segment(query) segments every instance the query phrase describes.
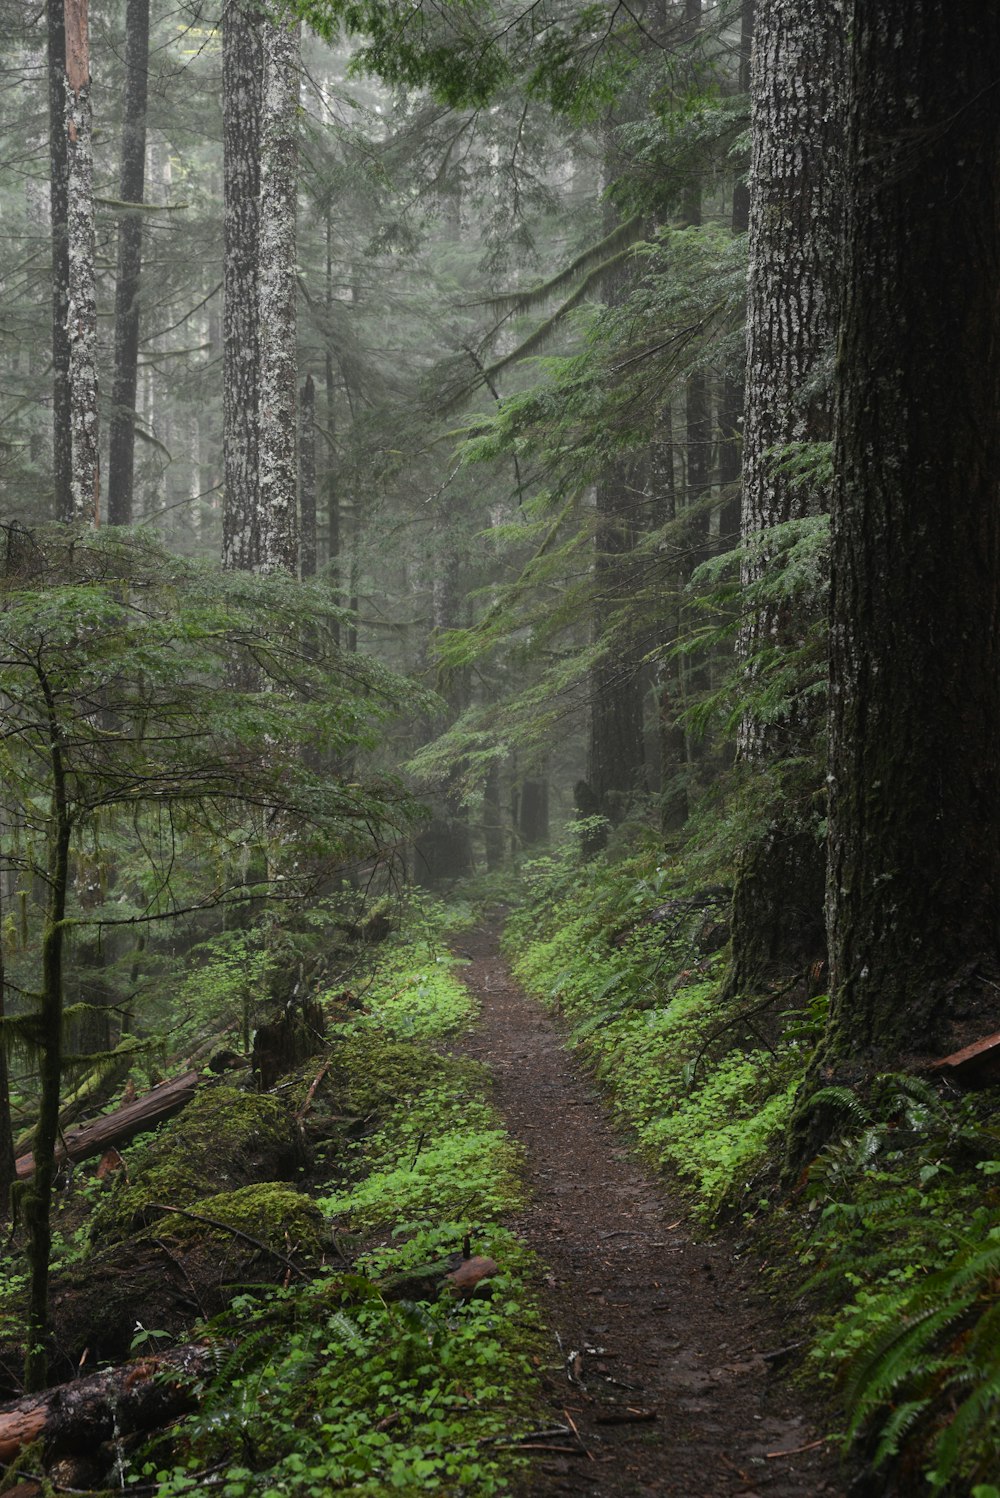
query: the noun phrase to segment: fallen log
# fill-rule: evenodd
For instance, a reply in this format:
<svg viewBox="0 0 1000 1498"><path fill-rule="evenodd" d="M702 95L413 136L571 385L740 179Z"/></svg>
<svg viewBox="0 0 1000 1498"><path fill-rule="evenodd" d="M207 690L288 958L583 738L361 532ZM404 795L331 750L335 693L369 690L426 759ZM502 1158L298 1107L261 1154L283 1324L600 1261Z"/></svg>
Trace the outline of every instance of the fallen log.
<svg viewBox="0 0 1000 1498"><path fill-rule="evenodd" d="M157 1086L152 1091L114 1111L68 1130L62 1136L56 1158L78 1160L103 1153L110 1144L117 1146L173 1116L191 1101L201 1079L200 1072L191 1071ZM35 1167L33 1154L29 1152L16 1160L17 1178L22 1179L32 1176Z"/></svg>
<svg viewBox="0 0 1000 1498"><path fill-rule="evenodd" d="M188 1345L143 1358L84 1377L0 1407L0 1462L9 1463L25 1445L41 1439L47 1459L69 1452L91 1450L113 1437L156 1429L197 1406L196 1382L210 1374L215 1367L216 1349L202 1345Z"/></svg>

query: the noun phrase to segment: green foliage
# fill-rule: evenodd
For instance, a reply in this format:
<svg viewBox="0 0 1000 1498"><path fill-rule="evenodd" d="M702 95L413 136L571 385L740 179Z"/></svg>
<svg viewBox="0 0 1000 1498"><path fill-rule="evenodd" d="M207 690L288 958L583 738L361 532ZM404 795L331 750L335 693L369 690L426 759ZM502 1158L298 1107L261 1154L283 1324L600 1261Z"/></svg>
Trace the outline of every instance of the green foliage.
<svg viewBox="0 0 1000 1498"><path fill-rule="evenodd" d="M495 1219L518 1199L517 1153L483 1096L480 1068L441 1054L429 1044L469 1018L471 1003L434 935L448 917L424 906L421 939L390 951L366 997L368 1012L334 1029L327 1077L340 1104L379 1124L336 1162L352 1179L318 1200L320 1210L382 1234L350 1272L330 1271L308 1284L292 1284L263 1300L243 1294L211 1328L221 1342L219 1371L203 1393L198 1413L172 1435L170 1453L149 1452L140 1477L154 1480L161 1498L196 1491L207 1468L224 1498L310 1498L341 1491L378 1498L397 1491L488 1498L507 1491L516 1468L516 1430L530 1424L531 1356L538 1327L524 1281L529 1256ZM376 1281L453 1255L471 1231L477 1252L493 1255L502 1269L486 1299L386 1303ZM251 1199L254 1189L204 1203L205 1215L221 1215ZM264 1192L265 1217L282 1195L297 1196L282 1186ZM312 1218L290 1230L293 1239L316 1229Z"/></svg>
<svg viewBox="0 0 1000 1498"><path fill-rule="evenodd" d="M513 1463L502 1447L520 1408L512 1390L528 1384L532 1321L523 1308L521 1278L513 1241L499 1234L481 1244L510 1266L491 1300L444 1306L384 1303L373 1284L359 1275L330 1275L303 1289L280 1291L263 1303L244 1296L215 1329L237 1344L185 1430L186 1461L171 1470L149 1460L142 1475L155 1478L161 1498L198 1489L200 1472L236 1447L242 1458L226 1466L217 1489L224 1497L307 1498L342 1491L379 1498L391 1492L491 1495L506 1491ZM441 1247L441 1235L428 1235L412 1248L423 1255Z"/></svg>
<svg viewBox="0 0 1000 1498"><path fill-rule="evenodd" d="M448 1085L428 1088L395 1109L376 1133L362 1145L365 1175L359 1185L323 1198L320 1204L329 1215L346 1219L351 1227L373 1227L391 1223L409 1231L447 1220L491 1221L519 1201L516 1175L520 1154L505 1134L492 1110L468 1090L467 1078L460 1075Z"/></svg>
<svg viewBox="0 0 1000 1498"><path fill-rule="evenodd" d="M354 1063L341 1052L338 1063L354 1075L359 1071L358 1045L366 1051L365 1075L393 1078L381 1093L384 1103L393 1100L378 1129L355 1147L363 1177L359 1183L336 1191L322 1199L324 1210L361 1228L391 1224L409 1231L431 1228L442 1220L492 1221L519 1199L516 1176L520 1157L481 1095L484 1080L478 1067L425 1049L427 1041L442 1038L473 1017L473 997L454 975L454 961L429 932L421 941L405 945L387 958L366 998L369 1014L352 1023L342 1038ZM443 924L448 918L444 911L430 914L430 926Z"/></svg>
<svg viewBox="0 0 1000 1498"><path fill-rule="evenodd" d="M1000 1443L1000 1278L1000 1198L994 1181L1000 1165L990 1154L1000 1142L984 1122L982 1106L976 1099L948 1100L917 1077L891 1076L880 1079L871 1098L861 1102L847 1089L824 1088L823 1106L841 1105L848 1131L811 1164L805 1189L812 1219L799 1256L813 1270L808 1287L832 1307L823 1315L812 1361L823 1376L839 1380L848 1409L847 1440L865 1439L877 1468L907 1452L922 1455L931 1492L969 1492L968 1484L997 1478Z"/></svg>
<svg viewBox="0 0 1000 1498"><path fill-rule="evenodd" d="M368 1013L361 1025L375 1027L388 1037L396 1039L418 1038L426 1040L443 1037L468 1023L474 1012L474 1003L467 989L454 978L453 970L456 960L434 940L423 940L389 954L377 970L375 979L363 994Z"/></svg>

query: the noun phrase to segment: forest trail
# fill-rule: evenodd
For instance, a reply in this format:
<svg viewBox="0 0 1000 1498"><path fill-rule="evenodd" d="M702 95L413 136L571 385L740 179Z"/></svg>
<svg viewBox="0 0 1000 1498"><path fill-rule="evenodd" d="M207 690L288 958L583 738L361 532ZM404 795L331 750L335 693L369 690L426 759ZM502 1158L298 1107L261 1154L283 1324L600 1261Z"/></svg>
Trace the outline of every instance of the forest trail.
<svg viewBox="0 0 1000 1498"><path fill-rule="evenodd" d="M790 1335L752 1284L755 1267L736 1264L724 1243L694 1242L683 1220L684 1208L631 1156L625 1141L611 1127L595 1086L564 1048L561 1025L518 988L498 950L497 932L484 927L464 934L459 946L472 961L460 975L482 1004L480 1024L453 1049L483 1061L492 1071L495 1102L511 1134L526 1147L529 1204L512 1225L545 1266L544 1315L557 1344L545 1373L538 1427L575 1424L583 1451L570 1436L546 1442L565 1450L536 1454L528 1491L533 1495L578 1494L606 1498L659 1495L675 1498L841 1498L846 1491L835 1453L772 1380L765 1354L781 1348Z"/></svg>

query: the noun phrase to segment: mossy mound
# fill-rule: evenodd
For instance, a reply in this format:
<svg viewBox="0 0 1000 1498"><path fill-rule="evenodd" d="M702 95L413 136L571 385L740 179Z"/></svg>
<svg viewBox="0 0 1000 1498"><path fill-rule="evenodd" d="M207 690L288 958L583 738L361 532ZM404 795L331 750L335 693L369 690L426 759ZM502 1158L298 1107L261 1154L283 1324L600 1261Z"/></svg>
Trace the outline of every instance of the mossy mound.
<svg viewBox="0 0 1000 1498"><path fill-rule="evenodd" d="M311 1200L285 1183L268 1182L196 1199L180 1213L162 1213L137 1235L102 1246L80 1263L53 1273L50 1296L53 1378L70 1377L84 1355L87 1369L101 1361L121 1361L149 1335L186 1338L194 1321L216 1316L242 1289L300 1279L289 1264L307 1274L320 1266L331 1247L325 1217ZM6 1324L23 1324L23 1288L0 1304ZM14 1366L24 1352L17 1336L0 1340L0 1358Z"/></svg>
<svg viewBox="0 0 1000 1498"><path fill-rule="evenodd" d="M276 1099L223 1085L203 1087L183 1113L162 1127L147 1143L127 1151L127 1175L122 1171L106 1199L97 1205L91 1217L91 1239L97 1243L112 1242L130 1235L150 1221L154 1204L182 1207L221 1192L227 1192L261 1181L286 1180L293 1176L301 1159L293 1118Z"/></svg>
<svg viewBox="0 0 1000 1498"><path fill-rule="evenodd" d="M470 1083L481 1075L475 1064L435 1053L410 1042L389 1039L376 1028L355 1030L335 1036L330 1051L328 1071L317 1091L338 1114L354 1118L377 1119L385 1116L397 1105L423 1093L429 1085L456 1077L457 1071L467 1072Z"/></svg>
<svg viewBox="0 0 1000 1498"><path fill-rule="evenodd" d="M314 1262L320 1258L330 1239L323 1215L312 1200L289 1186L278 1182L263 1182L199 1200L190 1210L191 1215L166 1214L155 1225L156 1236L171 1245L185 1250L193 1241L227 1243L234 1235L228 1229L258 1240L280 1257Z"/></svg>

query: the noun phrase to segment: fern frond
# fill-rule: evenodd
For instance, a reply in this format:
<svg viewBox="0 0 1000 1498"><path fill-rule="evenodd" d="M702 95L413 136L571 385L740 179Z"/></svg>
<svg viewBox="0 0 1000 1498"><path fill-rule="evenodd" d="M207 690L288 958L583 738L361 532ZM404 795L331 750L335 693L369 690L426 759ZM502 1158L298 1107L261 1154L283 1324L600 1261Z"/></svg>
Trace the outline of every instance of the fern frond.
<svg viewBox="0 0 1000 1498"><path fill-rule="evenodd" d="M897 1406L880 1430L878 1443L872 1462L873 1468L878 1469L891 1457L897 1455L905 1440L933 1402L929 1396L922 1399L911 1400Z"/></svg>

